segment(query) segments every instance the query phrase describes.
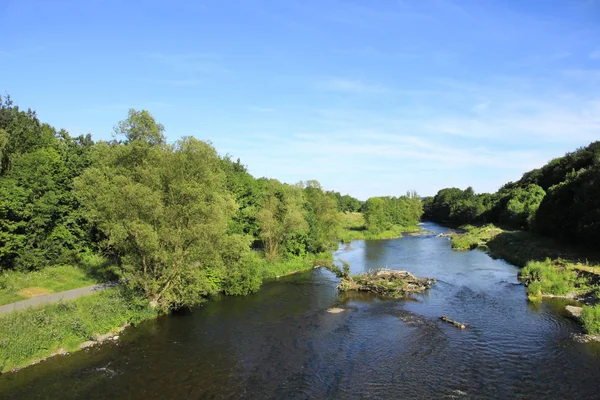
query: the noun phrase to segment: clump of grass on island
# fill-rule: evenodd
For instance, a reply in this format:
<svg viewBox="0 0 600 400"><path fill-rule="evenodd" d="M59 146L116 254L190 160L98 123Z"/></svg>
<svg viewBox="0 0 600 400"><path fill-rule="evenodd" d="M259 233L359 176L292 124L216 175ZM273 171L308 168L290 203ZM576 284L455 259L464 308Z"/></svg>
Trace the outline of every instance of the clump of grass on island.
<svg viewBox="0 0 600 400"><path fill-rule="evenodd" d="M593 306L584 306L580 317L585 329L588 334L593 334L595 335L600 334L600 304Z"/></svg>
<svg viewBox="0 0 600 400"><path fill-rule="evenodd" d="M364 215L361 213L353 212L351 213L343 213L342 226L339 235L339 240L344 243L354 240L377 240L390 239L402 237L402 233L413 232L418 232L423 229L418 225L406 226L398 226L396 225L389 229L379 232L372 232L368 230L365 225Z"/></svg>
<svg viewBox="0 0 600 400"><path fill-rule="evenodd" d="M531 261L520 271L519 276L527 286L528 299L533 302L539 302L544 295L561 296L573 296L583 293L588 292L590 288L586 279L578 275L577 271L571 268L569 263L559 260L552 260L548 258L544 262Z"/></svg>
<svg viewBox="0 0 600 400"><path fill-rule="evenodd" d="M80 344L93 339L94 335L117 331L126 324L136 324L144 320L156 317L157 311L149 307L146 300L139 298L120 288L114 288L73 300L10 313L0 317L0 371L4 372L28 365L35 361L49 356L59 351L68 352L79 349Z"/></svg>

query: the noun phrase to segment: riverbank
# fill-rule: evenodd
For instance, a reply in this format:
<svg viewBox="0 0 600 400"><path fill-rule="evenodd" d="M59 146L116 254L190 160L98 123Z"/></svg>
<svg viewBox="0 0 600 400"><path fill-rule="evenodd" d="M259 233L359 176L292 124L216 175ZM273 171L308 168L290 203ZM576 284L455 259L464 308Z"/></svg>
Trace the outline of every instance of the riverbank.
<svg viewBox="0 0 600 400"><path fill-rule="evenodd" d="M586 331L592 335L600 333L600 256L597 252L580 247L570 245L526 231L507 231L491 224L477 227L471 225L461 226L461 232L451 233L452 248L459 251L477 249L485 251L493 258L503 259L514 265L522 267L519 276L526 286L529 302L540 302L543 297L559 297L576 299L584 304L583 308L585 317L580 319Z"/></svg>
<svg viewBox="0 0 600 400"><path fill-rule="evenodd" d="M22 368L53 355L62 354L79 350L81 345L101 336L119 330L123 325L135 324L157 316L157 312L149 307L148 302L135 296L122 288L112 288L101 292L76 299L10 313L0 317L0 369L1 373Z"/></svg>
<svg viewBox="0 0 600 400"><path fill-rule="evenodd" d="M394 226L390 229L379 232L371 232L366 229L363 213L353 212L351 213L343 213L341 228L339 235L339 240L343 243L347 243L353 240L380 240L393 239L402 237L404 233L414 233L419 232L423 229L419 225L407 226Z"/></svg>
<svg viewBox="0 0 600 400"><path fill-rule="evenodd" d="M160 315L156 309L151 308L147 300L135 295L123 287L116 287L72 300L58 302L11 312L0 316L0 373L18 370L53 356L68 354L115 337L126 327ZM76 271L74 267L55 267L32 273L5 273L5 282L9 281L15 284L0 292L5 298L10 299L17 288L31 282L46 287L52 285L52 277L57 279L54 288L64 287L70 289L78 283L89 283L82 271ZM332 253L319 253L294 258L271 261L263 260L261 276L263 280L273 279L309 270L319 266L328 266L333 260ZM65 272L65 276L57 276L58 272ZM78 277L83 279L69 279L69 277Z"/></svg>

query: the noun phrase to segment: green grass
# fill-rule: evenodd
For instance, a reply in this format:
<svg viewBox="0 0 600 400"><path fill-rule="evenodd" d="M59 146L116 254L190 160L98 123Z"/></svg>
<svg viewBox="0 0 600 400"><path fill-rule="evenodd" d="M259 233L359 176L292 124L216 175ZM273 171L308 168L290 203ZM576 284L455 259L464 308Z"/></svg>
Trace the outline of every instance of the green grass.
<svg viewBox="0 0 600 400"><path fill-rule="evenodd" d="M4 372L30 364L35 360L49 356L58 350L71 351L77 350L80 344L91 339L96 334L103 334L113 331L128 323L136 323L157 316L156 311L149 308L147 302L133 296L121 288L114 288L74 300L10 313L0 317L0 370Z"/></svg>
<svg viewBox="0 0 600 400"><path fill-rule="evenodd" d="M491 239L503 231L499 228L498 228L493 225L490 224L479 227L468 225L461 227L462 233L455 233L451 235L452 243L452 248L456 250L470 250L484 245Z"/></svg>
<svg viewBox="0 0 600 400"><path fill-rule="evenodd" d="M547 258L566 261L574 268L585 267L592 273L600 274L600 267L594 268L594 263L600 263L600 252L590 250L567 244L527 231L511 231L505 230L490 224L480 227L469 225L460 227L463 232L452 234L452 248L456 250L467 250L477 248L487 251L492 257L504 259L512 264L523 267L530 261L543 261Z"/></svg>
<svg viewBox="0 0 600 400"><path fill-rule="evenodd" d="M587 333L592 334L600 334L600 305L593 306L584 306L581 315L581 319L583 323L585 329Z"/></svg>
<svg viewBox="0 0 600 400"><path fill-rule="evenodd" d="M525 231L507 231L490 224L478 227L469 225L461 227L462 232L452 234L452 248L456 250L466 250L478 248L488 252L492 257L503 259L514 265L523 267L520 276L528 286L527 292L529 300L535 302L541 301L543 295L565 296L571 294L583 294L593 292L595 284L600 280L600 266L589 264L600 260L600 256L593 251L562 243L555 240Z"/></svg>
<svg viewBox="0 0 600 400"><path fill-rule="evenodd" d="M265 279L274 278L287 275L294 273L308 270L313 268L318 265L321 266L329 266L333 261L333 256L329 251L324 253L316 254L309 254L304 257L299 257L270 261L264 260L263 265L263 276Z"/></svg>
<svg viewBox="0 0 600 400"><path fill-rule="evenodd" d="M7 304L28 299L37 295L59 292L113 280L117 277L116 267L103 257L91 254L83 254L79 265L63 265L47 267L38 271L4 271L0 273L0 305Z"/></svg>
<svg viewBox="0 0 600 400"><path fill-rule="evenodd" d="M60 265L62 266L48 267L39 271L29 272L5 271L0 274L0 305L12 303L30 298L29 296L23 295L29 288L37 288L44 289L48 293L53 293L91 285L99 283L98 279L91 277L81 268L70 265ZM38 292L43 295L42 290L34 290L31 292Z"/></svg>
<svg viewBox="0 0 600 400"><path fill-rule="evenodd" d="M388 230L376 233L368 231L366 228L363 213L343 213L342 228L339 234L339 240L345 243L349 242L352 240L375 240L390 239L402 237L402 233L409 232L418 232L423 229L417 225L404 227L402 226L395 226Z"/></svg>
<svg viewBox="0 0 600 400"><path fill-rule="evenodd" d="M519 273L520 278L526 282L529 301L539 302L544 294L549 295L564 296L582 291L588 290L585 280L579 277L576 271L570 268L567 263L547 259L543 262L533 261L528 262L524 268Z"/></svg>

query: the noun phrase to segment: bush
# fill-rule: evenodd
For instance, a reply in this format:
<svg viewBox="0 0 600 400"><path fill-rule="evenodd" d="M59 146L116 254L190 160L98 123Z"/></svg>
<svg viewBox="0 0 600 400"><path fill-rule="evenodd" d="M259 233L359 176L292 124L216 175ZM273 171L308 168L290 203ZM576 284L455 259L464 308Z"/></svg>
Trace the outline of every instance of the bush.
<svg viewBox="0 0 600 400"><path fill-rule="evenodd" d="M542 298L542 287L541 283L536 281L537 282L533 282L528 285L527 290L528 300L535 303L540 302L541 302Z"/></svg>
<svg viewBox="0 0 600 400"><path fill-rule="evenodd" d="M592 334L600 334L600 305L595 306L584 306L581 315L581 319L583 323L585 329L587 333Z"/></svg>
<svg viewBox="0 0 600 400"><path fill-rule="evenodd" d="M520 275L521 279L525 280L528 287L528 295L536 300L541 294L562 295L566 295L576 290L577 276L576 272L570 270L560 265L554 265L549 258L542 262L531 261L527 263L525 267L521 270Z"/></svg>

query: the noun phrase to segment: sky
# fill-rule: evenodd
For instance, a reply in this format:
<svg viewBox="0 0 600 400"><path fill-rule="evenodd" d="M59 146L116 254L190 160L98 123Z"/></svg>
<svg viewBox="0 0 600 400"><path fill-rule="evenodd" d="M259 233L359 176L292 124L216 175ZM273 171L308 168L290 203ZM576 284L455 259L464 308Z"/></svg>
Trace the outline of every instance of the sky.
<svg viewBox="0 0 600 400"><path fill-rule="evenodd" d="M370 196L401 195L412 189L423 195L434 195L440 188L472 186L476 192L489 192L556 157L600 139L600 0L497 0L358 0L237 0L233 1L0 0L0 93L9 94L17 105L36 110L40 119L75 136L91 132L95 140L112 140L113 125L126 118L128 109L146 109L164 126L169 143L187 135L212 142L220 154L240 158L254 176L275 178L290 183L316 178L325 189L347 193L364 200Z"/></svg>

